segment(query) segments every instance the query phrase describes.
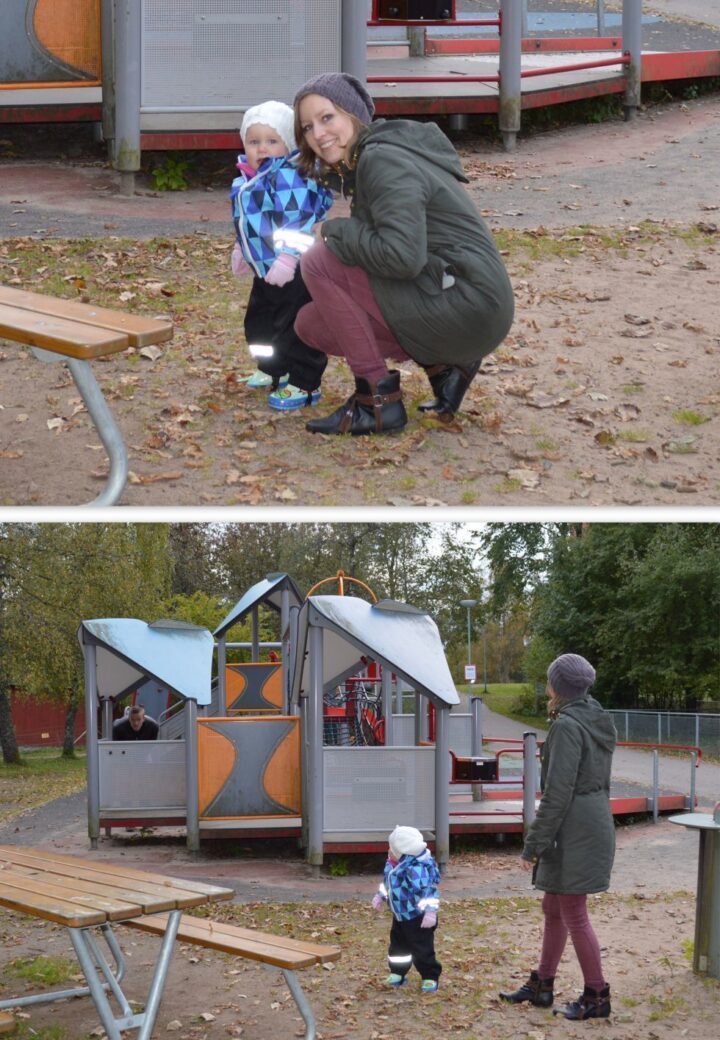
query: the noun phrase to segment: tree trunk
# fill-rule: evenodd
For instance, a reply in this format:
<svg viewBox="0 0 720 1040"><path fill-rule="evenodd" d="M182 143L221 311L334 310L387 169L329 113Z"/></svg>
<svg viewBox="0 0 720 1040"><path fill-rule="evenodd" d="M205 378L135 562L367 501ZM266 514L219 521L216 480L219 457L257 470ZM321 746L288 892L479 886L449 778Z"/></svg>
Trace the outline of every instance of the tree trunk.
<svg viewBox="0 0 720 1040"><path fill-rule="evenodd" d="M75 722L77 711L77 698L74 693L71 697L65 719L64 736L62 753L62 757L71 758L75 757L74 747L75 729Z"/></svg>
<svg viewBox="0 0 720 1040"><path fill-rule="evenodd" d="M21 764L21 760L18 747L14 724L11 713L9 697L6 688L0 686L0 745L2 749L4 764Z"/></svg>

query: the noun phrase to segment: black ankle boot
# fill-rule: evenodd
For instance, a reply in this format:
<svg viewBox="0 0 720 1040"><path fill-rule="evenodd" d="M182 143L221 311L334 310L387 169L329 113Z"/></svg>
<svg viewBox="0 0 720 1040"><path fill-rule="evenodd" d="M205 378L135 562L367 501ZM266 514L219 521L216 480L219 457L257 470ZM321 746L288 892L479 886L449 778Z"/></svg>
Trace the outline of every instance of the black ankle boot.
<svg viewBox="0 0 720 1040"><path fill-rule="evenodd" d="M457 411L467 390L481 366L481 359L466 366L439 365L424 367L435 395L435 399L421 403L417 409L421 412L435 412L437 418L441 421L449 422Z"/></svg>
<svg viewBox="0 0 720 1040"><path fill-rule="evenodd" d="M532 971L527 982L517 990L513 992L500 992L499 996L504 1000L513 1003L519 1003L527 1001L538 1007L550 1008L553 1003L553 990L554 978L541 979L536 971Z"/></svg>
<svg viewBox="0 0 720 1040"><path fill-rule="evenodd" d="M393 370L375 384L363 378L356 378L356 391L342 406L329 416L309 421L306 425L307 430L314 433L331 434L349 433L353 435L394 432L403 428L407 422L407 416L403 403L400 388L400 373Z"/></svg>
<svg viewBox="0 0 720 1040"><path fill-rule="evenodd" d="M610 989L608 984L601 989L597 990L587 986L577 1000L568 1004L563 1008L554 1010L552 1014L561 1016L571 1020L583 1020L595 1018L608 1018L611 1012Z"/></svg>

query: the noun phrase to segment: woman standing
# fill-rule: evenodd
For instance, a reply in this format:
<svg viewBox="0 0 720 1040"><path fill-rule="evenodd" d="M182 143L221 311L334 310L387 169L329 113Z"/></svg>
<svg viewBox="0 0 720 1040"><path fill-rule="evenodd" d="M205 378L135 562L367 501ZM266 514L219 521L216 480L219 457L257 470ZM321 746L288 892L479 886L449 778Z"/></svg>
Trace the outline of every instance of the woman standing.
<svg viewBox="0 0 720 1040"><path fill-rule="evenodd" d="M614 823L609 804L610 775L617 735L611 718L588 692L595 679L595 670L584 657L564 653L549 666L547 691L551 724L542 752L542 795L535 819L528 829L520 862L524 870L533 870L534 885L543 891L544 934L539 964L526 983L515 992L501 992L500 997L514 1004L526 1001L544 1008L553 1004L553 986L556 973L569 934L584 977L584 989L579 998L553 1013L572 1019L607 1018L611 1012L610 992L602 971L600 946L587 914L587 895L608 890L615 849Z"/></svg>
<svg viewBox="0 0 720 1040"><path fill-rule="evenodd" d="M400 120L371 122L375 105L362 84L351 75L322 74L304 84L295 97L296 135L300 149L300 169L351 199L351 216L327 221L321 229L322 238L304 254L300 268L313 301L301 310L294 326L300 338L323 353L345 357L355 377L355 393L332 416L307 423L310 432L364 434L397 431L407 423L398 371L389 371L384 359L416 361L427 373L435 398L419 408L450 423L484 356L499 346L511 326L514 306L512 288L491 233L462 185L467 182L452 144L435 124Z"/></svg>

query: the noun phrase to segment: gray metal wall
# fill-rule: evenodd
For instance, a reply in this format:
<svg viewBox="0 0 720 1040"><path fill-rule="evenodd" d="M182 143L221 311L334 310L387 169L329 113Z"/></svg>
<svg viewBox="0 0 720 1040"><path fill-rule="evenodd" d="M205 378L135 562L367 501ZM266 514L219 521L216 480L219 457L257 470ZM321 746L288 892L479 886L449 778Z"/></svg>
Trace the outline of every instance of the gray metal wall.
<svg viewBox="0 0 720 1040"><path fill-rule="evenodd" d="M166 741L100 741L99 746L100 810L138 809L184 809L186 805L185 740Z"/></svg>
<svg viewBox="0 0 720 1040"><path fill-rule="evenodd" d="M324 748L324 832L363 833L374 832L386 835L399 823L423 830L435 830L434 772L435 756L434 748L399 747L351 748Z"/></svg>

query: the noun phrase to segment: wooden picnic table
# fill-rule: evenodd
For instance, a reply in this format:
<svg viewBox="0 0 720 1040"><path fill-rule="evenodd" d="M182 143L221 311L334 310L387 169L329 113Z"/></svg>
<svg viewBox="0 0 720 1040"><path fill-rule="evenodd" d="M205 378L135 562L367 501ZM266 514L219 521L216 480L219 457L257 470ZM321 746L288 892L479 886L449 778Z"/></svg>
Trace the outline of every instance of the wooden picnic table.
<svg viewBox="0 0 720 1040"><path fill-rule="evenodd" d="M233 890L64 855L49 850L16 846L0 846L0 905L14 911L65 925L88 987L1 1000L0 1010L62 999L72 996L91 995L109 1040L121 1040L121 1031L138 1029L137 1040L149 1040L156 1018L183 910L210 902L232 899ZM111 925L167 911L168 921L156 962L144 1012L134 1013L120 986L125 970L124 957ZM113 972L98 941L98 928L116 964ZM122 1011L116 1018L108 998L111 993Z"/></svg>

